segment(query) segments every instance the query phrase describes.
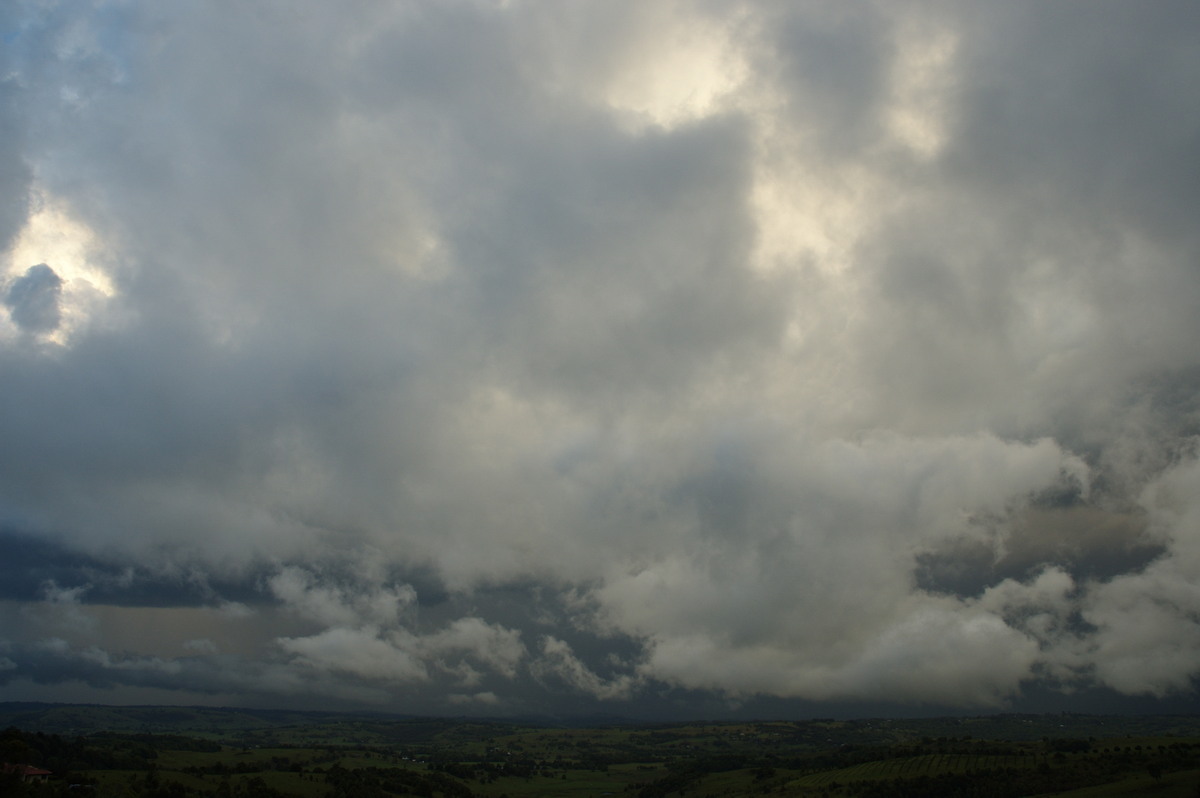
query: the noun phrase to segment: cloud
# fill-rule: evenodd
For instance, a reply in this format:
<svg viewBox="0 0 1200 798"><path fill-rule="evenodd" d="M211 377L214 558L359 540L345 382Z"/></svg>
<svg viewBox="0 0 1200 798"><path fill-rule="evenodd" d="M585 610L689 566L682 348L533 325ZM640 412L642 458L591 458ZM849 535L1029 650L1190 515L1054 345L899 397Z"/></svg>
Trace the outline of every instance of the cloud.
<svg viewBox="0 0 1200 798"><path fill-rule="evenodd" d="M60 640L51 640L39 644L9 648L16 658L17 667L0 671L0 683L26 689L25 685L56 685L82 683L105 695L128 688L180 691L193 696L228 696L251 697L258 701L283 698L293 703L309 695L321 696L327 701L347 700L364 702L382 699L386 695L370 688L325 680L310 672L260 660L251 662L235 656L186 657L169 659L112 653L98 647L75 649Z"/></svg>
<svg viewBox="0 0 1200 798"><path fill-rule="evenodd" d="M206 638L200 638L198 639L189 640L184 643L184 648L190 651L205 654L209 654L216 653L218 649L214 642Z"/></svg>
<svg viewBox="0 0 1200 798"><path fill-rule="evenodd" d="M284 603L300 614L327 626L363 623L375 625L393 625L398 623L406 608L417 600L415 592L408 584L389 588L385 587L368 593L350 592L339 587L318 584L314 576L301 568L289 567L270 578L268 584L273 594Z"/></svg>
<svg viewBox="0 0 1200 798"><path fill-rule="evenodd" d="M1140 570L1122 574L1092 588L1081 603L1082 618L1097 629L1089 639L1088 661L1094 664L1097 680L1122 692L1163 696L1190 692L1194 687L1195 668L1188 661L1200 651L1200 637L1193 621L1200 606L1200 594L1195 580L1200 559L1200 538L1196 533L1200 507L1193 497L1200 482L1200 464L1194 458L1166 471L1146 488L1145 503L1150 512L1150 524L1171 541L1167 553Z"/></svg>
<svg viewBox="0 0 1200 798"><path fill-rule="evenodd" d="M610 679L603 678L592 670L577 657L569 644L552 636L546 635L542 641L541 657L533 664L535 677L543 681L552 676L569 687L603 700L624 699L630 698L639 680L628 674L617 675Z"/></svg>
<svg viewBox="0 0 1200 798"><path fill-rule="evenodd" d="M467 705L474 703L490 706L500 705L501 701L494 693L485 691L473 694L451 694L449 697L450 704Z"/></svg>
<svg viewBox="0 0 1200 798"><path fill-rule="evenodd" d="M1030 677L1037 650L1036 643L991 614L963 612L956 607L946 610L927 608L912 614L892 625L868 646L862 657L844 675L854 691L872 690L870 697L904 696L907 701L946 705L1000 707L1019 692L1020 683Z"/></svg>
<svg viewBox="0 0 1200 798"><path fill-rule="evenodd" d="M0 81L0 136L4 143L0 147L0 225L0 250L6 250L25 223L29 210L29 192L32 174L24 149L26 125L21 110L21 90L19 82L13 78L11 60L5 56L0 56L5 75ZM8 30L10 11L6 11L0 18L0 22Z"/></svg>
<svg viewBox="0 0 1200 798"><path fill-rule="evenodd" d="M452 655L456 653L470 654L483 664L510 678L515 675L517 667L527 654L517 631L490 624L477 617L464 617L456 620L447 628L427 636L423 642L423 647L438 656Z"/></svg>
<svg viewBox="0 0 1200 798"><path fill-rule="evenodd" d="M62 291L63 280L45 263L30 267L24 274L9 285L4 301L13 322L23 331L33 333L49 333L59 326L61 315L59 302Z"/></svg>
<svg viewBox="0 0 1200 798"><path fill-rule="evenodd" d="M398 641L380 639L377 630L369 628L352 629L344 628L331 628L317 634L302 638L283 638L278 641L284 651L298 656L300 661L319 670L332 670L373 680L398 681L421 681L428 678L425 669L420 662L402 648L403 637Z"/></svg>
<svg viewBox="0 0 1200 798"><path fill-rule="evenodd" d="M0 562L8 693L74 677L101 690L180 690L244 702L297 695L452 711L462 703L521 712L660 701L784 700L996 707L1048 692L1189 696L1195 670L1196 434L1200 430L1196 205L1195 8L1185 3L1090 8L902 2L885 6L654 1L637 3L344 5L235 10L147 3L6 6L0 109L0 264L10 325L0 331Z"/></svg>
<svg viewBox="0 0 1200 798"><path fill-rule="evenodd" d="M519 632L475 617L460 617L441 628L424 633L415 628L416 591L409 585L371 587L359 581L345 587L330 586L302 569L286 567L268 581L272 591L288 609L323 628L316 633L298 637L281 637L274 642L296 661L318 670L348 674L367 680L393 683L428 682L432 667L454 676L462 686L476 686L482 679L478 666L511 679L526 653Z"/></svg>

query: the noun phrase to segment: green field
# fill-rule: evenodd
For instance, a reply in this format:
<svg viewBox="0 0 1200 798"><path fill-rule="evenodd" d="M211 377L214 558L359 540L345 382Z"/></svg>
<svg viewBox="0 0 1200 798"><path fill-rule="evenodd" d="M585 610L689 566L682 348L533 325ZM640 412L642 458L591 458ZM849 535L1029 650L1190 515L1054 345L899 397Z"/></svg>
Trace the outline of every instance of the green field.
<svg viewBox="0 0 1200 798"><path fill-rule="evenodd" d="M1003 715L975 718L770 721L757 723L630 724L580 728L476 720L387 717L364 715L148 707L130 708L0 704L1 748L5 761L32 764L54 772L45 784L20 784L11 776L0 782L0 796L92 795L137 798L184 798L188 796L366 798L399 795L452 796L736 796L781 795L846 796L957 796L1013 798L1044 794L1091 796L1200 794L1200 719L1189 717L1132 717Z"/></svg>

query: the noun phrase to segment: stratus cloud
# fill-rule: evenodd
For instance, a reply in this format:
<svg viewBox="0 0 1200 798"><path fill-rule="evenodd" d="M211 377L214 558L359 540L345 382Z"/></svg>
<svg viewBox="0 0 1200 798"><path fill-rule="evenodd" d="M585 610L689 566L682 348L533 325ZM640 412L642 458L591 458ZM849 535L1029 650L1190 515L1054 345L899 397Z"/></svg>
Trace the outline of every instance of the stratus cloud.
<svg viewBox="0 0 1200 798"><path fill-rule="evenodd" d="M394 702L420 694L514 707L538 694L624 701L667 688L816 699L877 699L996 706L1029 684L1164 696L1187 690L1195 674L1196 450L1200 379L1195 170L1194 45L1200 18L1190 3L1061 8L1025 2L830 6L651 2L558 4L452 2L402 9L370 3L224 9L158 4L7 4L0 101L0 232L10 333L0 341L0 527L64 565L13 587L7 684L80 673L96 684L269 694L272 674L292 691ZM121 603L186 601L249 606L246 618L178 611L179 641L212 640L178 658L110 622L71 627L68 619L119 617ZM44 257L26 249L57 218L67 239ZM70 296L90 280L105 300ZM489 601L507 590L534 600ZM62 621L39 633L33 617Z"/></svg>
<svg viewBox="0 0 1200 798"><path fill-rule="evenodd" d="M171 659L112 653L94 646L77 649L60 639L48 639L32 645L10 646L5 649L17 657L16 668L0 668L0 683L60 685L64 683L82 683L101 690L125 688L168 690L199 698L211 696L253 696L258 700L273 697L292 702L314 694L332 700L371 702L385 699L387 693L369 686L325 678L325 674L287 664L260 660L250 661L237 656L217 655L176 658Z"/></svg>

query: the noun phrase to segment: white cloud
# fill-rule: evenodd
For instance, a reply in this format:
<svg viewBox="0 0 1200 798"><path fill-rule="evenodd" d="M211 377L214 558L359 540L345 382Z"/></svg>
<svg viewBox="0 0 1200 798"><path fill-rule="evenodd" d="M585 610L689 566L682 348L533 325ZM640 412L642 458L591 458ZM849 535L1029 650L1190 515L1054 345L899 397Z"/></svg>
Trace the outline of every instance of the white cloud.
<svg viewBox="0 0 1200 798"><path fill-rule="evenodd" d="M425 633L414 631L416 592L410 585L380 586L359 580L342 586L332 586L309 572L296 567L285 567L268 580L271 590L287 609L325 628L305 636L277 638L276 646L299 662L319 670L353 675L364 679L400 683L429 681L432 666L454 675L461 686L477 686L483 679L479 666L511 680L527 652L517 631L473 617L460 617L441 628Z"/></svg>
<svg viewBox="0 0 1200 798"><path fill-rule="evenodd" d="M434 656L455 655L469 655L481 663L510 678L515 675L517 667L526 655L526 650L520 639L519 632L496 625L490 624L477 617L463 617L455 620L446 628L425 636L421 641L421 648Z"/></svg>
<svg viewBox="0 0 1200 798"><path fill-rule="evenodd" d="M213 641L207 638L199 638L189 640L184 642L183 646L186 650L202 654L214 654L218 652L218 647Z"/></svg>
<svg viewBox="0 0 1200 798"><path fill-rule="evenodd" d="M405 612L416 600L415 590L409 585L382 587L370 591L348 590L341 587L318 584L314 575L301 568L287 566L270 578L269 585L273 594L287 606L303 616L328 626L365 624L389 626L397 624Z"/></svg>
<svg viewBox="0 0 1200 798"><path fill-rule="evenodd" d="M448 699L451 704L461 705L480 704L487 706L497 706L503 703L501 699L489 690L472 694L462 694L454 693L449 695Z"/></svg>
<svg viewBox="0 0 1200 798"><path fill-rule="evenodd" d="M603 700L629 699L640 682L637 676L630 674L619 674L607 679L597 674L578 658L569 644L555 637L548 635L543 637L540 657L532 663L531 668L536 678L543 681L553 676L571 688Z"/></svg>
<svg viewBox="0 0 1200 798"><path fill-rule="evenodd" d="M298 656L300 661L320 670L340 672L373 680L406 682L427 680L428 675L422 663L402 647L407 641L406 635L393 635L386 639L381 638L377 629L367 627L354 629L335 627L307 637L299 638L281 638L277 642L284 651Z"/></svg>

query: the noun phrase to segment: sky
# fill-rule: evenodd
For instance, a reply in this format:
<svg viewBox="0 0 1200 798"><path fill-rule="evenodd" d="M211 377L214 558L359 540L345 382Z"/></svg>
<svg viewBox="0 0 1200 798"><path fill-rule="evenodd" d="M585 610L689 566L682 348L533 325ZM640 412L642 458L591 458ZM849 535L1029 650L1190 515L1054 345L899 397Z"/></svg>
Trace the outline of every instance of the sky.
<svg viewBox="0 0 1200 798"><path fill-rule="evenodd" d="M0 699L365 709L422 714L686 718L1196 709L1200 660L1200 9L1194 2L530 0L192 2L11 0L0 7Z"/></svg>

